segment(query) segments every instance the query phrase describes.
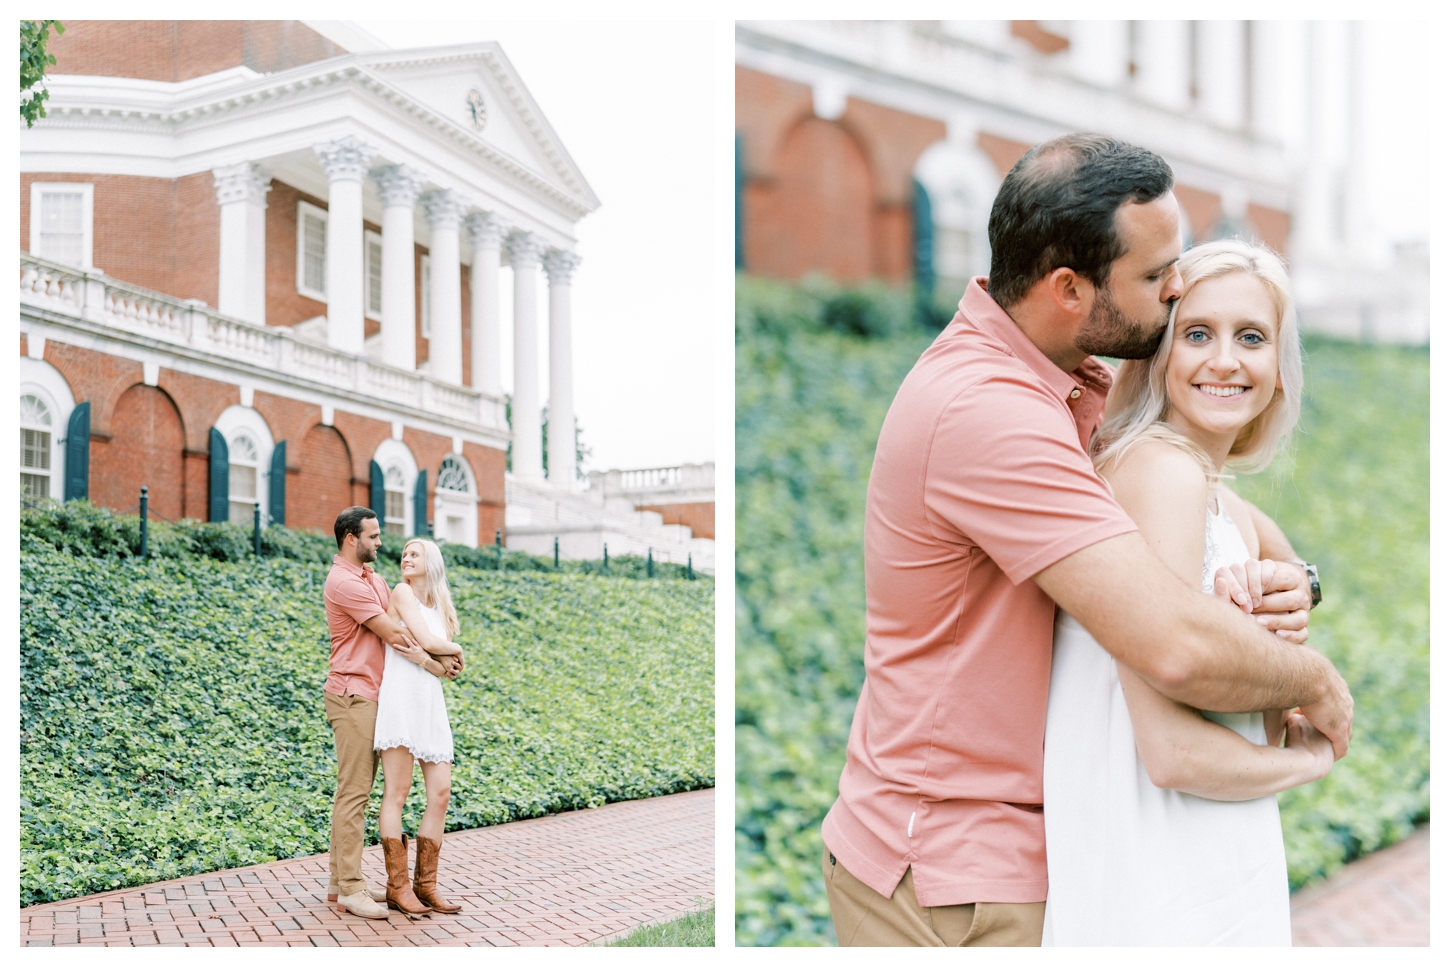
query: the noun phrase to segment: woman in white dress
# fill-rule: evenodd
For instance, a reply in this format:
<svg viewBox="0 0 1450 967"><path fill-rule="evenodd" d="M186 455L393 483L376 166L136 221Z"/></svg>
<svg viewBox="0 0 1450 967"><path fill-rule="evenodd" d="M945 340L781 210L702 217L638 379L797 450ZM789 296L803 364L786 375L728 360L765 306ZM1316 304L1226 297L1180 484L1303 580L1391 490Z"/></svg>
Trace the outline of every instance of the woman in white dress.
<svg viewBox="0 0 1450 967"><path fill-rule="evenodd" d="M433 541L415 538L406 543L401 560L402 581L390 593L389 615L407 628L419 645L406 653L388 646L378 701L374 746L381 756L385 784L378 823L388 872L387 905L415 918L435 912L456 914L462 907L439 896L436 886L437 867L450 791L453 744L440 678L423 668L432 655L461 655L461 648L451 640L460 628L448 588L442 554ZM407 840L401 826L401 814L412 783L415 760L422 768L427 801L418 829L415 874L410 888L407 867Z"/></svg>
<svg viewBox="0 0 1450 967"><path fill-rule="evenodd" d="M1205 713L1165 698L1105 652L1076 620L1058 612L1044 758L1044 808L1049 886L1043 945L1290 945L1288 877L1275 793L1326 776L1334 762L1331 743L1296 712L1277 710L1239 714ZM1212 594L1216 571L1226 565L1257 566L1258 538L1244 502L1221 483L1225 464L1255 470L1265 467L1298 419L1303 367L1287 275L1273 252L1232 239L1194 247L1178 262L1186 285L1155 356L1121 364L1093 447L1096 466L1156 553L1182 578ZM1257 604L1235 585L1234 602L1248 612Z"/></svg>

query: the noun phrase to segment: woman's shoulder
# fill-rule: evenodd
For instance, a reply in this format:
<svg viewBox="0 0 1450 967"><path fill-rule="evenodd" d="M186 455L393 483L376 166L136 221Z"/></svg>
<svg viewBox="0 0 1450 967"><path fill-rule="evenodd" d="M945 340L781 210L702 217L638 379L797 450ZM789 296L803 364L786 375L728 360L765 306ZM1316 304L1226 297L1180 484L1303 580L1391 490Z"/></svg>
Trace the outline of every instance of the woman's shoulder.
<svg viewBox="0 0 1450 967"><path fill-rule="evenodd" d="M394 598L400 598L403 600L411 600L416 601L416 596L410 584L405 580L400 580L396 586L392 589L391 594Z"/></svg>
<svg viewBox="0 0 1450 967"><path fill-rule="evenodd" d="M1206 509L1209 490L1209 482L1200 459L1182 447L1161 439L1149 438L1133 444L1103 472L1117 496L1147 490L1164 495L1173 495L1177 500L1200 499Z"/></svg>

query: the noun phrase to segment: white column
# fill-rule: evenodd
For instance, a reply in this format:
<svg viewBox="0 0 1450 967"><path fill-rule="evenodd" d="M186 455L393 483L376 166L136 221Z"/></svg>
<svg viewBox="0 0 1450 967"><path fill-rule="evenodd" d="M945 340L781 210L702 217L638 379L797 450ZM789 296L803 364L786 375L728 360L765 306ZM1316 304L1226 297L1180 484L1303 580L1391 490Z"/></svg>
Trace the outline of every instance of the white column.
<svg viewBox="0 0 1450 967"><path fill-rule="evenodd" d="M508 232L508 226L495 212L474 212L467 217L466 225L472 237L474 254L470 277L472 342L472 387L494 397L502 397L501 367L501 342L499 273L501 244Z"/></svg>
<svg viewBox="0 0 1450 967"><path fill-rule="evenodd" d="M265 253L265 222L266 194L270 189L270 175L250 161L213 169L215 189L220 211L220 236L218 308L221 313L258 324L265 324L266 284Z"/></svg>
<svg viewBox="0 0 1450 967"><path fill-rule="evenodd" d="M1244 126L1246 101L1246 77L1245 20L1206 20L1198 22L1198 69L1197 86L1198 102L1205 116L1215 124L1235 130Z"/></svg>
<svg viewBox="0 0 1450 967"><path fill-rule="evenodd" d="M576 453L574 435L574 409L572 391L571 310L571 275L582 259L576 254L561 250L551 250L544 259L543 264L549 281L550 357L550 386L549 417L551 426L548 448L549 482L558 489L566 491L573 489L576 473Z"/></svg>
<svg viewBox="0 0 1450 967"><path fill-rule="evenodd" d="M1142 98L1172 110L1181 111L1189 107L1190 68L1189 23L1181 20L1135 21L1136 34L1133 55L1136 67L1134 86Z"/></svg>
<svg viewBox="0 0 1450 967"><path fill-rule="evenodd" d="M436 378L455 385L462 385L461 278L459 236L459 226L467 207L457 193L450 190L437 190L424 195L423 201L430 226L430 332L428 373Z"/></svg>
<svg viewBox="0 0 1450 967"><path fill-rule="evenodd" d="M328 344L335 349L358 354L363 353L365 276L362 215L362 184L375 150L354 137L348 136L338 140L315 146L315 150L329 178L326 277L328 304Z"/></svg>
<svg viewBox="0 0 1450 967"><path fill-rule="evenodd" d="M540 237L524 231L514 231L507 238L507 249L514 276L514 389L512 401L512 472L518 480L537 483L543 480L540 399L537 355L536 298L537 274L544 245Z"/></svg>
<svg viewBox="0 0 1450 967"><path fill-rule="evenodd" d="M1120 20L1074 20L1069 23L1070 45L1067 52L1071 71L1080 79L1105 87L1116 88L1128 81L1128 22Z"/></svg>
<svg viewBox="0 0 1450 967"><path fill-rule="evenodd" d="M383 204L381 301L382 305L382 359L391 365L410 370L416 367L416 298L414 248L414 208L426 179L421 172L403 165L394 165L372 171Z"/></svg>

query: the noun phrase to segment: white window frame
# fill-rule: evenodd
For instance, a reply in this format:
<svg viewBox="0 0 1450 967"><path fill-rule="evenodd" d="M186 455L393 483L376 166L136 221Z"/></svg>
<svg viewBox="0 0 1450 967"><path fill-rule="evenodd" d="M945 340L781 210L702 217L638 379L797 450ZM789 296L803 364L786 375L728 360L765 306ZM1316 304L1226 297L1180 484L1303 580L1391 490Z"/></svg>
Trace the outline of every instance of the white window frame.
<svg viewBox="0 0 1450 967"><path fill-rule="evenodd" d="M46 497L54 497L59 468L57 462L58 439L62 434L57 424L57 410L47 394L37 389L20 392L19 398L31 397L37 401L43 409L50 422L46 424L21 425L21 450L23 455L24 447L23 432L27 430L46 433L49 439L43 450L48 466L43 469L36 467L26 467L21 460L19 470L22 475L45 476ZM26 497L22 490L22 500Z"/></svg>
<svg viewBox="0 0 1450 967"><path fill-rule="evenodd" d="M421 256L419 285L421 294L420 321L422 338L431 340L431 270L430 257L427 253Z"/></svg>
<svg viewBox="0 0 1450 967"><path fill-rule="evenodd" d="M226 409L217 417L214 425L228 443L237 436L244 435L250 438L257 450L257 499L262 505L262 526L269 526L271 520L270 505L270 471L275 442L266 420L254 409L235 404ZM228 519L230 516L230 484L228 480Z"/></svg>
<svg viewBox="0 0 1450 967"><path fill-rule="evenodd" d="M228 516L230 520L236 504L262 503L265 526L266 502L263 498L262 488L264 483L263 468L260 462L261 446L251 433L244 430L232 431L228 438ZM232 466L250 466L254 472L254 494L251 501L240 499L232 492L230 484L231 470ZM235 459L236 443L240 440L247 440L256 455L256 463L242 463ZM249 527L252 523L251 514L247 513L245 521L232 520L240 526Z"/></svg>
<svg viewBox="0 0 1450 967"><path fill-rule="evenodd" d="M328 211L299 198L297 213L297 236L296 247L297 251L296 274L297 293L323 303L328 301L325 290L326 280L326 247ZM309 288L305 281L305 215L310 215L321 219L323 224L324 254L323 290Z"/></svg>
<svg viewBox="0 0 1450 967"><path fill-rule="evenodd" d="M382 299L381 295L382 285L382 237L380 233L365 228L364 233L364 292L363 302L366 318L378 321L382 321ZM373 279L371 253L369 249L375 245L378 251L377 278L379 293L378 308L372 308L370 298Z"/></svg>
<svg viewBox="0 0 1450 967"><path fill-rule="evenodd" d="M389 469L397 469L401 471L404 482L404 507L403 530L405 537L415 536L414 525L414 492L418 471L418 466L415 458L408 446L401 441L389 438L380 443L373 457L382 469L386 480L386 474ZM387 525L384 519L383 526Z"/></svg>
<svg viewBox="0 0 1450 967"><path fill-rule="evenodd" d="M477 479L470 462L459 453L448 453L444 459L451 457L458 462L466 479L467 491L447 490L437 484L441 479L442 460L440 462L434 488L434 511L435 539L440 538L452 541L447 522L450 517L461 517L463 522L462 541L456 541L470 547L478 546L478 505L479 501Z"/></svg>
<svg viewBox="0 0 1450 967"><path fill-rule="evenodd" d="M14 399L18 402L19 396L34 395L41 399L50 410L54 422L51 443L51 497L58 501L63 500L66 446L70 417L76 404L71 390L63 375L48 362L23 356L19 360L20 390Z"/></svg>
<svg viewBox="0 0 1450 967"><path fill-rule="evenodd" d="M42 196L49 192L82 194L82 251L81 264L76 267L87 271L93 267L93 219L94 187L92 183L46 182L31 182L30 226L30 254L46 258L40 251Z"/></svg>

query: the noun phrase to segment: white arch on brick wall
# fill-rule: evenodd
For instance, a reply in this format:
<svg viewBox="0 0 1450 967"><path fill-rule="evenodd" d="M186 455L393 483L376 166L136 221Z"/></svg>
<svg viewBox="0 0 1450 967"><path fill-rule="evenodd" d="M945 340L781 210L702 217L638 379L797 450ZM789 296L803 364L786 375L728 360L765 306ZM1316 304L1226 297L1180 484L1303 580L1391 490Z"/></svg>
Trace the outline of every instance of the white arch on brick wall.
<svg viewBox="0 0 1450 967"><path fill-rule="evenodd" d="M372 458L382 469L385 476L389 468L396 468L403 473L405 498L404 529L406 536L414 536L415 504L414 493L418 471L417 461L409 447L402 441L390 438L385 440L379 445Z"/></svg>
<svg viewBox="0 0 1450 967"><path fill-rule="evenodd" d="M259 412L252 408L233 404L219 415L214 425L227 441L229 448L236 435L246 435L256 447L258 455L258 496L262 509L264 526L270 523L270 476L271 460L275 445L269 425Z"/></svg>
<svg viewBox="0 0 1450 967"><path fill-rule="evenodd" d="M436 476L434 490L434 524L435 538L442 538L471 547L476 547L478 542L478 513L479 491L476 474L468 460L460 453L449 453L443 459L456 461L467 479L468 491L446 490L438 487ZM442 460L435 470L436 475L442 469ZM450 524L454 519L462 522L455 527Z"/></svg>
<svg viewBox="0 0 1450 967"><path fill-rule="evenodd" d="M68 422L76 404L73 394L65 377L51 364L43 360L21 356L19 370L20 384L18 393L14 398L17 404L21 396L34 395L45 404L52 417L51 444L50 496L57 501L64 497L65 441L68 430ZM20 454L14 453L18 463Z"/></svg>

